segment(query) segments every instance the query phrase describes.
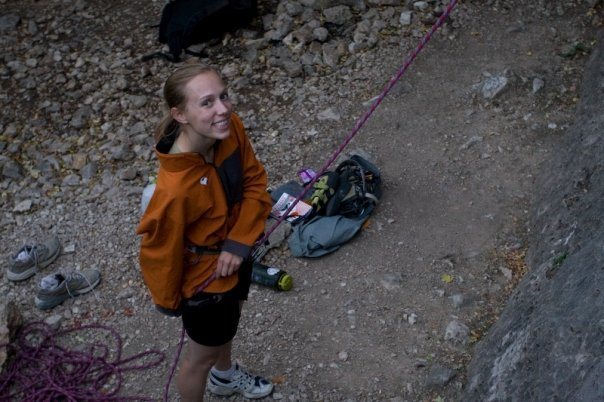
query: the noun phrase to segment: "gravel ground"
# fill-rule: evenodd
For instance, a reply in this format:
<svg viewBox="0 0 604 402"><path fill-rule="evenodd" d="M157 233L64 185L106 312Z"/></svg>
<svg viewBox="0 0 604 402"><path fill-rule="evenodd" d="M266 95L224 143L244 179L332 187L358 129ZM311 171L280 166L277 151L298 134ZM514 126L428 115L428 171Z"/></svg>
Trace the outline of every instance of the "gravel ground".
<svg viewBox="0 0 604 402"><path fill-rule="evenodd" d="M602 9L598 1L538 1L530 3L511 1L464 1L349 147L367 151L384 171L384 200L360 235L336 253L318 260L293 259L284 243L269 252L264 261L285 269L295 277L294 289L286 293L253 286L234 349L241 362L276 382L275 400L456 400L464 383L464 367L478 341L525 270L523 259L531 185L542 161L555 155L556 145L573 118L582 69L597 29L602 27ZM125 376L122 393L160 399L177 348L181 322L155 313L138 269L138 239L135 235L141 191L156 172L151 133L162 112L160 85L175 66L163 60L140 61L141 56L159 49L155 29L164 1L0 0L0 41L4 50L0 60L0 141L2 254L8 259L21 245L56 233L64 244L60 259L33 278L16 284L0 277L0 293L18 305L26 321L46 320L65 328L88 324L105 324L121 333L125 356L151 349L165 352L166 358L158 367ZM205 61L219 67L228 81L235 105L274 186L294 178L299 167L320 168L448 2L341 1L336 12L320 14L318 1L308 1L260 2L258 17L249 28L226 35L218 45L204 45ZM38 311L32 303L41 274L89 268L101 270L103 280L94 293L70 300L48 312ZM72 340L107 339L106 334L93 332ZM310 26L329 31L324 38L307 32ZM172 385L170 400L179 400Z"/></svg>

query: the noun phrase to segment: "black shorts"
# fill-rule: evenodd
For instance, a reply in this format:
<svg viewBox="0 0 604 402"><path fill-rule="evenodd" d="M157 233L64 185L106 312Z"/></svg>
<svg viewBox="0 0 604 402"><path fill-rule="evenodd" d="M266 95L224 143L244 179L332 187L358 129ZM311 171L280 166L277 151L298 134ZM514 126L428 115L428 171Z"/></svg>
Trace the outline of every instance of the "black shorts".
<svg viewBox="0 0 604 402"><path fill-rule="evenodd" d="M251 279L251 261L245 260L238 271L238 283L235 288L225 293L218 294L201 292L188 299L184 300L182 306L182 316L183 324L188 336L197 343L206 346L220 346L232 340L236 334L240 317L239 301L247 300Z"/></svg>

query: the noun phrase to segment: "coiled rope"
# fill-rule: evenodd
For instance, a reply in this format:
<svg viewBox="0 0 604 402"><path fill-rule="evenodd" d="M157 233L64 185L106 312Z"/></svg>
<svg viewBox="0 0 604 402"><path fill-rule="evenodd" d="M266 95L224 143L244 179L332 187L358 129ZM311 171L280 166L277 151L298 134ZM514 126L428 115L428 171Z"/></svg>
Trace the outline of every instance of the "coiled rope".
<svg viewBox="0 0 604 402"><path fill-rule="evenodd" d="M23 326L19 331L14 342L6 345L10 358L9 363L0 377L0 400L29 402L52 401L153 401L157 399L140 396L119 396L126 372L140 371L156 367L165 359L162 351L150 350L122 359L123 340L115 329L100 325L88 325L55 332L50 326L42 322L33 322ZM93 334L104 342L79 343L76 350L65 346L68 340L82 342L86 339L90 339ZM107 342L111 338L114 342L111 349Z"/></svg>

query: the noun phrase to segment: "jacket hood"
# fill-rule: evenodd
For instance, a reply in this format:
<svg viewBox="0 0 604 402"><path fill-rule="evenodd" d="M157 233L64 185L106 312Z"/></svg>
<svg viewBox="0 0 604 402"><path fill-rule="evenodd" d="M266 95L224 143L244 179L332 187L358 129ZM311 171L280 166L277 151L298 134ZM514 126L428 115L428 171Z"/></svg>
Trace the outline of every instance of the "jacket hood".
<svg viewBox="0 0 604 402"><path fill-rule="evenodd" d="M195 165L202 165L206 164L205 160L199 153L191 152L186 152L175 154L170 154L170 151L179 133L179 127L177 126L168 129L171 130L160 139L155 148L155 152L160 164L165 171L176 172L186 170ZM220 141L218 139L214 146L216 147Z"/></svg>

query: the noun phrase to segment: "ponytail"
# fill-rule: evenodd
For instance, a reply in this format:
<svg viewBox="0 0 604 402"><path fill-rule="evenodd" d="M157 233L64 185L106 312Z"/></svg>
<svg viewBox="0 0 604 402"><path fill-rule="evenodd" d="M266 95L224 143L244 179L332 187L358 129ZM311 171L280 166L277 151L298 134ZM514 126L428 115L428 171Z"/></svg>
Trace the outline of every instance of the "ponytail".
<svg viewBox="0 0 604 402"><path fill-rule="evenodd" d="M157 126L154 132L154 138L156 143L159 143L162 138L167 136L173 134L177 136L180 128L178 122L172 117L170 113L166 113Z"/></svg>

